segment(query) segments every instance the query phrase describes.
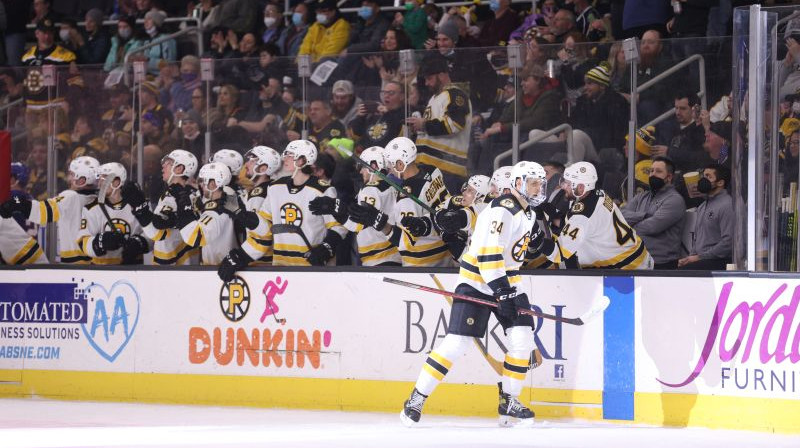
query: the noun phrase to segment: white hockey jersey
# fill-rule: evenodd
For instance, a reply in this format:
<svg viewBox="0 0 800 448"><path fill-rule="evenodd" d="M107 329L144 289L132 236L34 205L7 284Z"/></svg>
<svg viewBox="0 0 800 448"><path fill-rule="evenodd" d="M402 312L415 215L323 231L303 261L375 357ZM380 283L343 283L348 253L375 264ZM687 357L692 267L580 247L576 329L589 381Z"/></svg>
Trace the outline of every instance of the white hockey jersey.
<svg viewBox="0 0 800 448"><path fill-rule="evenodd" d="M218 265L230 250L238 246L236 239L231 213L224 208L224 199L206 201L203 205L203 210L198 219L184 226L180 231L180 235L188 246L201 248L201 264L206 265Z"/></svg>
<svg viewBox="0 0 800 448"><path fill-rule="evenodd" d="M535 212L529 207L523 208L518 199L509 194L501 196L493 200L490 206L483 210L478 217L470 245L461 258L458 284L466 284L487 295L493 295L493 287L506 286L513 286L521 282L519 269L525 258L535 219ZM504 285L506 277L509 285Z"/></svg>
<svg viewBox="0 0 800 448"><path fill-rule="evenodd" d="M565 260L576 254L581 268L598 268L632 270L637 269L652 269L654 263L643 242L632 226L628 225L619 209L612 199L601 190L595 189L584 198L573 202L567 214L565 223L558 238L561 255Z"/></svg>
<svg viewBox="0 0 800 448"><path fill-rule="evenodd" d="M272 264L273 253L272 244L272 239L263 239L253 230L248 229L246 232L246 238L242 245L253 245L253 253L260 252L264 254L252 264L256 265L268 265ZM265 222L266 218L265 213L262 209L263 204L266 199L270 182L266 182L257 185L248 192L244 199L245 207L247 211L256 212L259 217L260 222Z"/></svg>
<svg viewBox="0 0 800 448"><path fill-rule="evenodd" d="M103 255L96 254L93 247L93 242L101 232L116 230L128 236L142 233L142 228L137 219L133 216L131 206L123 202L113 204L106 201L105 208L114 227L113 230L96 199L84 207L80 227L76 241L83 254L91 257L92 264L105 265L118 265L122 263L122 248L110 251Z"/></svg>
<svg viewBox="0 0 800 448"><path fill-rule="evenodd" d="M178 229L157 229L151 222L143 228L143 234L153 241L153 263L160 265L191 265L198 264L199 258L199 249L186 244L183 239ZM156 215L167 216L164 214L175 213L177 209L176 200L166 191L159 200L153 212Z"/></svg>
<svg viewBox="0 0 800 448"><path fill-rule="evenodd" d="M259 212L261 222L254 232L261 241L273 240L273 266L310 266L304 254L313 247L322 243L328 230L333 230L343 237L348 231L330 215L318 216L311 213L308 207L309 202L315 198L323 195L335 198L336 192L329 183L312 176L303 185L295 186L290 176L282 178L269 185L267 196ZM242 248L252 259L257 260L265 253L266 245L257 243L254 238L249 237Z"/></svg>
<svg viewBox="0 0 800 448"><path fill-rule="evenodd" d="M365 227L348 219L344 227L356 234L356 241L362 266L375 266L384 263L401 263L400 253L397 247L391 243L389 236L371 226ZM390 226L395 224L393 212L396 201L396 191L386 182L381 180L367 184L357 193L357 203L365 202L373 206L388 216Z"/></svg>
<svg viewBox="0 0 800 448"><path fill-rule="evenodd" d="M76 191L72 190L65 190L55 197L41 201L33 200L30 215L27 220L40 225L57 222L57 237L59 253L61 263L86 264L90 263L90 258L82 252L76 241L76 236L79 230L84 206L96 199L96 193L91 190Z"/></svg>
<svg viewBox="0 0 800 448"><path fill-rule="evenodd" d="M0 218L0 264L9 265L42 264L47 264L48 260L42 251L37 241L26 233L26 231L12 218Z"/></svg>
<svg viewBox="0 0 800 448"><path fill-rule="evenodd" d="M452 267L454 263L447 246L442 240L438 232L434 228L429 235L417 238L412 236L400 223L404 216L430 216L424 208L405 195L400 195L393 210L394 220L400 230L399 240L397 243L404 266L439 267ZM449 193L446 187L440 170L431 166L419 164L419 173L403 182L403 189L418 198L434 210L447 200ZM392 238L398 238L394 234Z"/></svg>

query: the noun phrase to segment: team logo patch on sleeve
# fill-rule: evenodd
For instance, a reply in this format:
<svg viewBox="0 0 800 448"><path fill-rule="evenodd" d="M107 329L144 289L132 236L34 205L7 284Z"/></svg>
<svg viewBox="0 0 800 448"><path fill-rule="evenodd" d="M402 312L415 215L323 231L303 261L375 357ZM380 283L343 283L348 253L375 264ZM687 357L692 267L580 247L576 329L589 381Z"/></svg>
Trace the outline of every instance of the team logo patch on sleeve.
<svg viewBox="0 0 800 448"><path fill-rule="evenodd" d="M210 202L206 202L204 208L206 210L213 210L217 208L218 206L217 202L215 201L208 201Z"/></svg>
<svg viewBox="0 0 800 448"><path fill-rule="evenodd" d="M511 201L513 200L506 198L508 199L505 199L501 200L500 205L504 207L509 209L513 209L514 207L514 201Z"/></svg>
<svg viewBox="0 0 800 448"><path fill-rule="evenodd" d="M584 204L580 202L576 202L572 207L571 211L574 213L580 213L585 209L585 205Z"/></svg>
<svg viewBox="0 0 800 448"><path fill-rule="evenodd" d="M254 187L250 194L252 198L253 197L258 196L262 194L263 190L261 187Z"/></svg>

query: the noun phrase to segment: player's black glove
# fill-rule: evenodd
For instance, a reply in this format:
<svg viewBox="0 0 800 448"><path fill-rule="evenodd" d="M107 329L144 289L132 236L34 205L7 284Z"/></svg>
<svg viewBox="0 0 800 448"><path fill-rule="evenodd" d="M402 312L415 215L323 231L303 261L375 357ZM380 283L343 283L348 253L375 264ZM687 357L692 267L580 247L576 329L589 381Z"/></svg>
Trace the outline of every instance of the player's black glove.
<svg viewBox="0 0 800 448"><path fill-rule="evenodd" d="M528 246L528 252L538 252L542 245L545 239L545 235L541 228L536 224L534 224L532 231L531 237Z"/></svg>
<svg viewBox="0 0 800 448"><path fill-rule="evenodd" d="M135 213L137 208L140 208L144 204L146 204L146 198L144 193L136 183L132 181L128 181L121 187L121 194L123 201L131 206Z"/></svg>
<svg viewBox="0 0 800 448"><path fill-rule="evenodd" d="M404 216L401 220L401 224L412 236L417 237L427 236L431 234L432 225L431 220L427 217Z"/></svg>
<svg viewBox="0 0 800 448"><path fill-rule="evenodd" d="M466 227L468 223L468 219L467 212L463 209L452 210L452 209L438 210L434 216L434 220L437 226L444 232L454 233Z"/></svg>
<svg viewBox="0 0 800 448"><path fill-rule="evenodd" d="M123 234L121 232L113 231L105 231L96 236L93 240L92 247L95 253L99 256L105 255L108 251L112 251L121 248L125 239Z"/></svg>
<svg viewBox="0 0 800 448"><path fill-rule="evenodd" d="M173 228L176 226L176 216L174 212L168 211L162 212L164 216L150 213L153 226L157 229L161 230ZM140 223L142 222L140 219Z"/></svg>
<svg viewBox="0 0 800 448"><path fill-rule="evenodd" d="M259 219L257 213L253 211L247 211L242 208L234 215L234 222L235 222L247 228L248 229L253 230L257 228L259 224Z"/></svg>
<svg viewBox="0 0 800 448"><path fill-rule="evenodd" d="M517 292L516 288L512 287L502 287L495 290L494 295L495 298L498 302L498 314L504 318L513 321L517 316L517 306L528 307L528 300L526 294Z"/></svg>
<svg viewBox="0 0 800 448"><path fill-rule="evenodd" d="M388 216L366 202L362 202L361 204L349 204L348 211L350 219L355 222L367 226L371 226L377 230L382 231L388 221Z"/></svg>
<svg viewBox="0 0 800 448"><path fill-rule="evenodd" d="M315 215L332 215L337 222L342 223L346 222L348 218L348 213L344 203L340 199L336 198L336 199L324 196L320 196L309 202L309 210Z"/></svg>
<svg viewBox="0 0 800 448"><path fill-rule="evenodd" d="M140 256L150 251L150 247L148 242L142 235L136 234L127 237L122 247L122 264L124 265L139 264L141 260Z"/></svg>
<svg viewBox="0 0 800 448"><path fill-rule="evenodd" d="M30 214L32 204L29 199L19 196L15 196L3 203L0 207L0 215L4 218L9 218L16 213L20 214L27 219Z"/></svg>
<svg viewBox="0 0 800 448"><path fill-rule="evenodd" d="M324 266L334 255L333 248L328 242L324 242L317 246L316 246L304 254L304 256L312 266Z"/></svg>
<svg viewBox="0 0 800 448"><path fill-rule="evenodd" d="M448 248L452 255L454 259L459 259L465 248L468 239L468 235L464 230L452 233L443 233L441 236L443 241L447 244Z"/></svg>
<svg viewBox="0 0 800 448"><path fill-rule="evenodd" d="M253 260L240 248L233 248L230 252L222 261L218 269L218 275L223 282L229 282L234 278L236 271L243 269Z"/></svg>
<svg viewBox="0 0 800 448"><path fill-rule="evenodd" d="M189 193L191 192L189 185L186 186L176 183L167 186L167 192L173 197L177 200L178 196L184 194L184 192Z"/></svg>
<svg viewBox="0 0 800 448"><path fill-rule="evenodd" d="M174 193L177 207L176 228L182 228L193 221L197 220L197 214L195 213L190 194L191 194L191 188L179 188ZM175 186L171 184L170 189ZM173 195L173 191L169 192Z"/></svg>

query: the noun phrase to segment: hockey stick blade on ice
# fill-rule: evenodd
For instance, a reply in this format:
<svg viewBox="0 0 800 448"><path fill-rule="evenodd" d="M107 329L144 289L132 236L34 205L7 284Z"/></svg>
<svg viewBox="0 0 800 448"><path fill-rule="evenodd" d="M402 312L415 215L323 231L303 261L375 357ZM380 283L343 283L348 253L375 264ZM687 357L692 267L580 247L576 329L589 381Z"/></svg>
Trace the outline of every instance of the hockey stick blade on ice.
<svg viewBox="0 0 800 448"><path fill-rule="evenodd" d="M610 304L608 297L604 296L590 308L590 309L579 317L573 318L558 316L525 308L517 308L517 313L578 326L584 325L603 312ZM368 277L378 280L397 285L448 296L454 298L493 307L498 307L497 303L492 301L439 289L387 277L372 274L368 274Z"/></svg>

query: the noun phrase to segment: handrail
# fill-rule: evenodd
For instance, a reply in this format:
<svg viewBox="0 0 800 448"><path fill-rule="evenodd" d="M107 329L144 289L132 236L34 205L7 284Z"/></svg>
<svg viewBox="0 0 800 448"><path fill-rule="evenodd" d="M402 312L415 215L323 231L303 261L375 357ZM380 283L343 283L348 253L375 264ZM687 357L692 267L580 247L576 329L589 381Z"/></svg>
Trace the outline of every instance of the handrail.
<svg viewBox="0 0 800 448"><path fill-rule="evenodd" d="M547 138L566 130L566 137L568 163L574 163L572 126L567 123L563 123L531 139L519 146L519 150L524 150L541 141ZM493 170L497 170L500 166L500 161L511 156L513 152L513 147L497 155L494 160L493 165Z"/></svg>
<svg viewBox="0 0 800 448"><path fill-rule="evenodd" d="M10 109L13 107L23 103L24 101L24 97L23 99L22 97L18 99L10 102L4 105L0 106L0 113L1 115L3 111L9 111L9 112L6 117L6 126L8 129L9 123L10 113Z"/></svg>
<svg viewBox="0 0 800 448"><path fill-rule="evenodd" d="M129 60L132 55L140 53L148 49L161 44L169 40L172 40L183 35L195 32L199 29L196 27L188 27L174 33L161 37L147 44L138 47L125 54L123 63L125 82L126 85L130 85L130 76L128 68L129 66Z"/></svg>
<svg viewBox="0 0 800 448"><path fill-rule="evenodd" d="M686 66L698 60L699 66L700 90L698 94L701 101L701 105L704 110L707 110L707 106L704 56L698 54L694 54L654 77L648 81L642 84L637 87L637 92L641 93L666 78L677 72Z"/></svg>

